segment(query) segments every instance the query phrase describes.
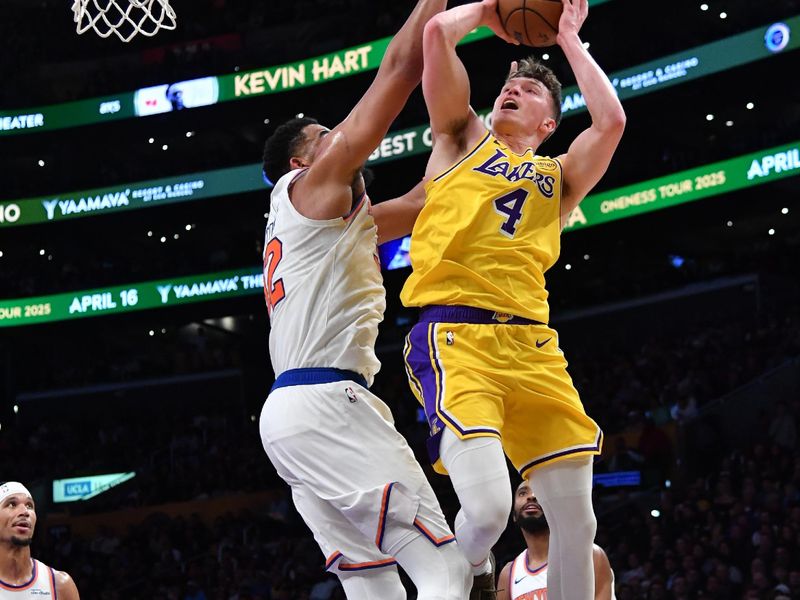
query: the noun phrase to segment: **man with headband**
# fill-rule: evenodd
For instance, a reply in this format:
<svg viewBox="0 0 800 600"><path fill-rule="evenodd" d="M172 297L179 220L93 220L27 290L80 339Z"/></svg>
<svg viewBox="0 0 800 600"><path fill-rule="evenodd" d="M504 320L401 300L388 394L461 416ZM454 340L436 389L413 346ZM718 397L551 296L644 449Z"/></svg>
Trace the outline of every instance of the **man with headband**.
<svg viewBox="0 0 800 600"><path fill-rule="evenodd" d="M25 486L18 482L8 482L0 484L0 598L18 600L29 598L39 600L79 600L79 594L73 579L65 572L57 571L32 558L30 548L37 519L34 500Z"/></svg>

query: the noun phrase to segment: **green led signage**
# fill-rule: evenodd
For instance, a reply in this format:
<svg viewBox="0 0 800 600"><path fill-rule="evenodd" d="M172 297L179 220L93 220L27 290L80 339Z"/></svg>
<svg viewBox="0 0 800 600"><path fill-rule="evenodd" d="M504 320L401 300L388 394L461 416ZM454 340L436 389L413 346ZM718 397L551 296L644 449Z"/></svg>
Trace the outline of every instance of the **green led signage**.
<svg viewBox="0 0 800 600"><path fill-rule="evenodd" d="M790 144L684 171L663 177L588 196L570 215L565 231L571 231L674 206L744 188L759 185L787 177L800 175L800 141ZM239 270L155 281L47 296L0 301L0 328L73 319L180 305L208 300L223 299L263 293L263 275L260 268L245 268Z"/></svg>

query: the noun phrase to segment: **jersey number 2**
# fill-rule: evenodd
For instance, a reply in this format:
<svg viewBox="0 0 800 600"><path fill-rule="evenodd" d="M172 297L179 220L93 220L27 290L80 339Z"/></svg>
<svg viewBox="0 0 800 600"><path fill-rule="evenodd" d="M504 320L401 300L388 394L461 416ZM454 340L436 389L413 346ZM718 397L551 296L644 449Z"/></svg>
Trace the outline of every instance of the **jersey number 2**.
<svg viewBox="0 0 800 600"><path fill-rule="evenodd" d="M266 273L266 278L264 291L269 315L271 315L275 307L285 296L284 284L282 279L274 280L274 274L277 267L282 258L282 242L277 238L272 238L266 248L264 265Z"/></svg>
<svg viewBox="0 0 800 600"><path fill-rule="evenodd" d="M513 237L516 232L516 226L518 222L522 217L522 208L529 194L527 190L519 188L494 200L495 209L498 213L507 217L499 230L508 237Z"/></svg>

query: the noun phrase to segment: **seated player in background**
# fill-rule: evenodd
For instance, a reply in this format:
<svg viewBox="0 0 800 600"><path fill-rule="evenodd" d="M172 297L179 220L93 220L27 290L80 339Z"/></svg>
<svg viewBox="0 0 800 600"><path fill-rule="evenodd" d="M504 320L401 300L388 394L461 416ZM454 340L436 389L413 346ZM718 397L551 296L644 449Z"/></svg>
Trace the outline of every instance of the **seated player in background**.
<svg viewBox="0 0 800 600"><path fill-rule="evenodd" d="M497 600L547 600L547 567L550 532L546 517L527 483L523 481L516 489L512 514L512 521L519 527L526 542L526 548L512 561L506 564L500 574L497 584ZM598 545L592 544L592 552L595 580L594 600L615 600L614 585L614 575L606 554Z"/></svg>

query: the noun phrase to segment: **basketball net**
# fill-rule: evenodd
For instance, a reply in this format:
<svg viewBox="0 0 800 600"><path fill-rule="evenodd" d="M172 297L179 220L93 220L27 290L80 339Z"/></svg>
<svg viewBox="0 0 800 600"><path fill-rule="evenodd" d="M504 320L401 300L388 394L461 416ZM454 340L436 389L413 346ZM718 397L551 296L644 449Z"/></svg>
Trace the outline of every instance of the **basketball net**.
<svg viewBox="0 0 800 600"><path fill-rule="evenodd" d="M152 36L162 29L174 30L176 26L176 14L168 0L73 0L73 10L77 33L82 34L91 29L104 39L114 33L124 42L128 42L137 34Z"/></svg>

